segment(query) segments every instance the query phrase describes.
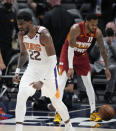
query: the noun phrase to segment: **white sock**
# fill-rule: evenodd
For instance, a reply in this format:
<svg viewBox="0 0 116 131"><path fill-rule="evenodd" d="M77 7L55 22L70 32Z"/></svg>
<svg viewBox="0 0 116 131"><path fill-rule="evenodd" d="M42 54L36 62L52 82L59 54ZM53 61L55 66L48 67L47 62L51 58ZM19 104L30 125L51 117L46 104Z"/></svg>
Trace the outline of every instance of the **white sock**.
<svg viewBox="0 0 116 131"><path fill-rule="evenodd" d="M21 124L16 124L16 131L23 131L23 125Z"/></svg>

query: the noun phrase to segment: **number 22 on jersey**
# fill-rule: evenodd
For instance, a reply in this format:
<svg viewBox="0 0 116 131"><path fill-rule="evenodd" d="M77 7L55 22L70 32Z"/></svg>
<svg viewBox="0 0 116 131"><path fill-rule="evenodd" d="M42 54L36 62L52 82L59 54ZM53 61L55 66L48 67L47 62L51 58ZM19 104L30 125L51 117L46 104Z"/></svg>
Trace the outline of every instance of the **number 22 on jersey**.
<svg viewBox="0 0 116 131"><path fill-rule="evenodd" d="M40 61L41 59L40 57L39 59L40 53L41 52L30 50L29 49L30 59L35 60L36 60Z"/></svg>

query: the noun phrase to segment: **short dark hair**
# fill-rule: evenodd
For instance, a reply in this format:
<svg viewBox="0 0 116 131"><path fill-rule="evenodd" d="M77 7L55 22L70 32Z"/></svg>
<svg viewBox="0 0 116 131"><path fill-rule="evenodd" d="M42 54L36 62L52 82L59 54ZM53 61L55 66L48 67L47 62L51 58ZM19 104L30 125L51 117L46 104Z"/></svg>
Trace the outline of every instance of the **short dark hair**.
<svg viewBox="0 0 116 131"><path fill-rule="evenodd" d="M94 19L92 20L97 20L98 18L99 17L95 14L89 14L86 16L86 20L90 21L90 20Z"/></svg>
<svg viewBox="0 0 116 131"><path fill-rule="evenodd" d="M17 16L17 20L22 19L25 21L32 21L32 15L29 13L25 11L20 11L22 12L19 12Z"/></svg>

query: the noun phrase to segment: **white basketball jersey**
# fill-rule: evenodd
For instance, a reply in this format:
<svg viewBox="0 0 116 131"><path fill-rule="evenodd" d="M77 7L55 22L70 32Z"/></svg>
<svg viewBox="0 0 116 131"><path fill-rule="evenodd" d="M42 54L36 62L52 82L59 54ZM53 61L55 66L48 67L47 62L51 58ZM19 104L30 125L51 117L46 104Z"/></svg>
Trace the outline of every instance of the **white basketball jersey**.
<svg viewBox="0 0 116 131"><path fill-rule="evenodd" d="M47 63L48 57L46 53L45 47L42 45L41 46L40 39L40 35L41 31L45 29L45 27L40 26L37 33L36 34L32 39L30 38L26 35L24 36L23 41L28 53L29 57L29 66L37 67L40 66L38 67L45 65Z"/></svg>

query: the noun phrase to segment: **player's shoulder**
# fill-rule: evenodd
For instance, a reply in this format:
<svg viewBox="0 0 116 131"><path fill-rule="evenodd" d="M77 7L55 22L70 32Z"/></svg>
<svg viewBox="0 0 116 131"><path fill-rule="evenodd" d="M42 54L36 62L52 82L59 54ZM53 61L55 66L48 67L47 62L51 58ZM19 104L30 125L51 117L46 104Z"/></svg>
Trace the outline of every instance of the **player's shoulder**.
<svg viewBox="0 0 116 131"><path fill-rule="evenodd" d="M75 29L79 28L79 24L77 23L74 24L70 27L75 30Z"/></svg>
<svg viewBox="0 0 116 131"><path fill-rule="evenodd" d="M38 31L38 33L41 33L45 30L47 30L47 28L43 26L39 26Z"/></svg>
<svg viewBox="0 0 116 131"><path fill-rule="evenodd" d="M96 37L98 37L102 35L102 32L100 28L97 28L96 31Z"/></svg>
<svg viewBox="0 0 116 131"><path fill-rule="evenodd" d="M47 42L48 44L48 40L52 37L51 36L49 32L48 29L43 26L40 26L38 34L39 32L40 34L40 36L41 44L46 45Z"/></svg>
<svg viewBox="0 0 116 131"><path fill-rule="evenodd" d="M47 28L43 26L40 26L38 32L41 36L42 38L42 36L47 37L51 36L50 35L50 34Z"/></svg>
<svg viewBox="0 0 116 131"><path fill-rule="evenodd" d="M80 28L80 24L78 23L76 23L71 26L71 30L79 30Z"/></svg>
<svg viewBox="0 0 116 131"><path fill-rule="evenodd" d="M70 30L70 33L77 35L80 34L80 27L78 23L74 24L73 24Z"/></svg>

